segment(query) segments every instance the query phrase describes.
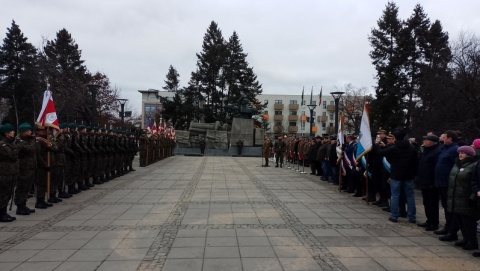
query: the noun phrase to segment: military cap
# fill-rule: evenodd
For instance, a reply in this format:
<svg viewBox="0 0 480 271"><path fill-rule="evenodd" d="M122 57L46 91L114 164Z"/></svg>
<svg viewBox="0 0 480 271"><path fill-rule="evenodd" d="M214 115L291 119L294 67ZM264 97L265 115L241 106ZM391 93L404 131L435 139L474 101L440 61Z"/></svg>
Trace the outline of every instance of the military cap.
<svg viewBox="0 0 480 271"><path fill-rule="evenodd" d="M97 132L98 131L101 129L98 127L93 127L92 129Z"/></svg>
<svg viewBox="0 0 480 271"><path fill-rule="evenodd" d="M82 130L86 128L87 127L83 125L79 125L78 128L80 130Z"/></svg>
<svg viewBox="0 0 480 271"><path fill-rule="evenodd" d="M381 129L377 131L377 134L381 134L382 133L387 134L387 131L382 129Z"/></svg>
<svg viewBox="0 0 480 271"><path fill-rule="evenodd" d="M108 131L106 130L108 129L104 128L99 129L103 132Z"/></svg>
<svg viewBox="0 0 480 271"><path fill-rule="evenodd" d="M386 138L394 138L394 136L390 131L386 136Z"/></svg>
<svg viewBox="0 0 480 271"><path fill-rule="evenodd" d="M21 123L23 124L19 125L19 132L24 132L30 130L32 130L32 126L28 123Z"/></svg>
<svg viewBox="0 0 480 271"><path fill-rule="evenodd" d="M59 126L60 129L68 128L68 124L66 123L60 123Z"/></svg>
<svg viewBox="0 0 480 271"><path fill-rule="evenodd" d="M91 126L87 126L86 128L88 133L89 132L93 129L92 128Z"/></svg>
<svg viewBox="0 0 480 271"><path fill-rule="evenodd" d="M0 131L3 135L3 133L8 133L12 131L14 131L14 126L8 123L5 124L0 127Z"/></svg>
<svg viewBox="0 0 480 271"><path fill-rule="evenodd" d="M68 127L73 129L77 127L77 124L75 123L71 123L67 125L69 126Z"/></svg>

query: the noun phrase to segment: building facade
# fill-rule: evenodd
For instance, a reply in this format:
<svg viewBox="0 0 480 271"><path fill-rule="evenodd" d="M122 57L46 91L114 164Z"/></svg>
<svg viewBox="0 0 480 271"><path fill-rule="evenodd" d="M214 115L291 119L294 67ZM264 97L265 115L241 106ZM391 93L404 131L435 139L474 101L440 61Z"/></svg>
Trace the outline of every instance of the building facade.
<svg viewBox="0 0 480 271"><path fill-rule="evenodd" d="M138 90L142 95L142 121L141 128L144 129L147 127L148 123L153 124L154 119L156 114L160 114L163 108L159 100L159 96L168 98L172 100L176 92L161 91L153 89L147 90Z"/></svg>
<svg viewBox="0 0 480 271"><path fill-rule="evenodd" d="M333 96L322 96L321 103L318 95L311 96L305 94L303 105L302 107L302 95L289 95L267 94L261 94L256 97L263 104L268 103L263 113L268 119L269 127L266 131L267 134L288 134L300 136L306 136L310 135L310 110L307 105L313 104L317 106L313 110L313 118L312 134L317 135L330 134L336 134L335 129L335 102Z"/></svg>

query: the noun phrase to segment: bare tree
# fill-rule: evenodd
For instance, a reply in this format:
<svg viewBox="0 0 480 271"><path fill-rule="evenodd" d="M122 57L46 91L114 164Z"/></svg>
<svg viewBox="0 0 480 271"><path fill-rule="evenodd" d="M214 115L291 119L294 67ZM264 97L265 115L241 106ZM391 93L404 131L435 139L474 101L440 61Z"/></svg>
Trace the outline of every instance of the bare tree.
<svg viewBox="0 0 480 271"><path fill-rule="evenodd" d="M368 93L368 89L365 87L356 88L353 84L349 83L341 87L335 87L336 91L341 91L345 93L340 100L339 105L339 110L345 117L344 122L344 126L345 130L356 133L358 133L360 127L361 117L364 107L365 102L372 100L372 96Z"/></svg>

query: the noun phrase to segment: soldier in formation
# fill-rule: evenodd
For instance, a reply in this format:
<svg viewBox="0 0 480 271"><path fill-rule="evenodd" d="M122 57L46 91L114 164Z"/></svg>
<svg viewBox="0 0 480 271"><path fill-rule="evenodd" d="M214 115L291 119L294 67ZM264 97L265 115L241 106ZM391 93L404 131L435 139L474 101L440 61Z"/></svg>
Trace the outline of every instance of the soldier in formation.
<svg viewBox="0 0 480 271"><path fill-rule="evenodd" d="M37 209L45 209L62 200L123 175L135 170L132 164L134 157L138 151L136 134L126 131L102 129L95 127L89 127L82 125L61 123L58 130L54 134L52 129L38 126L33 136L33 127L26 122L18 126L19 135L15 138L15 127L10 124L0 125L0 222L11 222L16 219L7 212L9 202L11 207L15 202L17 215L29 215L36 210L27 206L29 191L34 187L36 200L35 207ZM159 138L157 144L162 147L157 150L156 160L164 157L159 154L172 152L166 149L168 145Z"/></svg>
<svg viewBox="0 0 480 271"><path fill-rule="evenodd" d="M162 134L155 135L149 132L141 131L138 142L138 149L140 157L140 167L144 167L168 157L173 156L175 145L175 140L172 136L161 133Z"/></svg>

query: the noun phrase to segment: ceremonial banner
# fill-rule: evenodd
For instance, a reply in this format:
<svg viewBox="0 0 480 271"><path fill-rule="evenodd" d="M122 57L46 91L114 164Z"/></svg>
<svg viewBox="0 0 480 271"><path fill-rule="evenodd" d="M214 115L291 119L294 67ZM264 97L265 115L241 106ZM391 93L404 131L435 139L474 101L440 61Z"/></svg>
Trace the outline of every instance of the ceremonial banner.
<svg viewBox="0 0 480 271"><path fill-rule="evenodd" d="M42 104L42 108L36 122L36 124L42 127L51 127L57 130L59 130L59 121L58 121L56 112L53 100L51 91L47 90L44 93L43 101Z"/></svg>
<svg viewBox="0 0 480 271"><path fill-rule="evenodd" d="M370 125L369 120L369 105L370 104L366 103L365 104L362 116L360 130L356 156L357 161L363 156L372 150L372 142Z"/></svg>
<svg viewBox="0 0 480 271"><path fill-rule="evenodd" d="M153 135L157 135L158 133L156 124L156 120L153 125L152 130Z"/></svg>

